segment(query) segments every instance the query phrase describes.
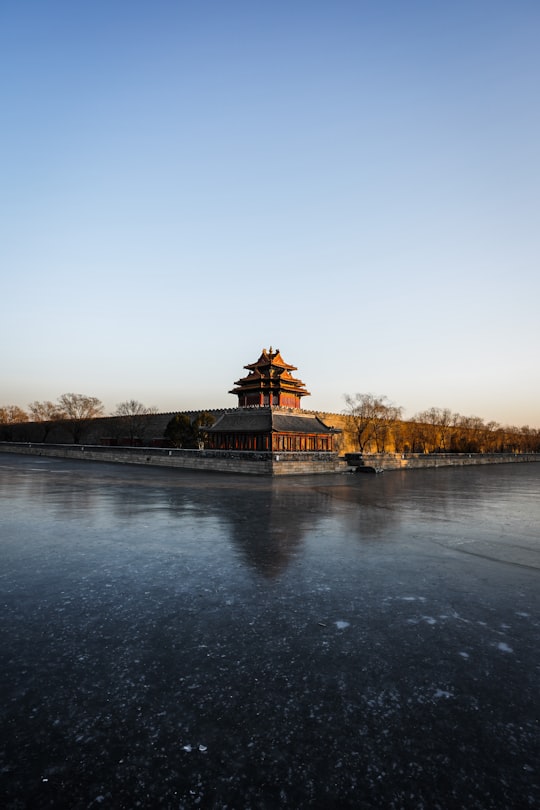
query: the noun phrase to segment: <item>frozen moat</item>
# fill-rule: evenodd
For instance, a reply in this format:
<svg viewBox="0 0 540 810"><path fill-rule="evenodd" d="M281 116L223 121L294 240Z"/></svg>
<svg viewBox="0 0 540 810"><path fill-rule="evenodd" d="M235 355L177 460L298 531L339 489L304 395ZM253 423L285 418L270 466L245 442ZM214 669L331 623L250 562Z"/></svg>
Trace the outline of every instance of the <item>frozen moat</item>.
<svg viewBox="0 0 540 810"><path fill-rule="evenodd" d="M0 799L2 808L357 808L524 808L540 806L540 464L390 473L380 476L336 475L277 480L226 476L6 455L0 455L0 606L1 674Z"/></svg>

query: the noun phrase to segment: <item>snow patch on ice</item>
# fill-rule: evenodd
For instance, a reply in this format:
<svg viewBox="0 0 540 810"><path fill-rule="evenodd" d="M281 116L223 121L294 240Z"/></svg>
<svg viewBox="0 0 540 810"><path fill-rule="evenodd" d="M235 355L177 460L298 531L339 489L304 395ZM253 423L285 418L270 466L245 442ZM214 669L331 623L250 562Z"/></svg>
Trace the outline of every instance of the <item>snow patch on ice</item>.
<svg viewBox="0 0 540 810"><path fill-rule="evenodd" d="M428 616L422 616L420 617L410 618L406 620L407 624L416 625L422 622L426 623L429 625L436 625L437 621L434 617Z"/></svg>

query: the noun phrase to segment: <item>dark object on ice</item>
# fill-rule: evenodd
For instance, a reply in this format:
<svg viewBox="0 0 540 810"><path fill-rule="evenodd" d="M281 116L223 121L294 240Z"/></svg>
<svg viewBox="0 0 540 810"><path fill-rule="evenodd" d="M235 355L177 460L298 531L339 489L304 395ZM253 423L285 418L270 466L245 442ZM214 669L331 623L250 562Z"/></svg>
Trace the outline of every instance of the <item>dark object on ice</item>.
<svg viewBox="0 0 540 810"><path fill-rule="evenodd" d="M346 463L351 467L355 467L354 472L369 473L373 474L377 473L381 473L384 471L382 467L376 467L366 463L362 453L349 453L345 454Z"/></svg>

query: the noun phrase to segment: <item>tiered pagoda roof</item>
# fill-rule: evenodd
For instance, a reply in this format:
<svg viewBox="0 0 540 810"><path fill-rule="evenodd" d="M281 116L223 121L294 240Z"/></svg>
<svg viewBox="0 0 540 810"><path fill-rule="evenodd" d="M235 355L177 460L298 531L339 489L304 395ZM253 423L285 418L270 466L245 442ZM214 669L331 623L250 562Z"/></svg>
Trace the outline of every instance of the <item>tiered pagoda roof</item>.
<svg viewBox="0 0 540 810"><path fill-rule="evenodd" d="M300 407L300 398L309 394L303 382L290 374L297 369L283 360L279 350L264 349L256 362L245 366L249 374L235 383L235 388L229 392L239 396L238 408L223 414L214 425L206 430L208 444L211 449L274 452L301 452L334 453L334 436L341 431L328 426L314 414L295 413Z"/></svg>
<svg viewBox="0 0 540 810"><path fill-rule="evenodd" d="M295 366L289 364L284 361L278 349L273 350L271 346L268 351L263 349L259 359L254 363L243 366L251 373L235 382L236 387L229 392L238 396L240 407L250 406L299 408L301 398L310 394L302 381L292 376L291 371L297 370Z"/></svg>

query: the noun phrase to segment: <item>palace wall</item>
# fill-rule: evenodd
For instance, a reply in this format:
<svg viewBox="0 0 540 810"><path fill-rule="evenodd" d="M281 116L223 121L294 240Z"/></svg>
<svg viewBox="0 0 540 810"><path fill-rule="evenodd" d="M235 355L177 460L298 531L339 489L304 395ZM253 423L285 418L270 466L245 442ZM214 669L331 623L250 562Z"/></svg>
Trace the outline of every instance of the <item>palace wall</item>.
<svg viewBox="0 0 540 810"><path fill-rule="evenodd" d="M74 441L69 431L64 428L61 423L50 423L29 422L7 426L12 434L10 440L17 441L44 442L54 444L70 444ZM102 440L106 438L120 440L127 437L127 422L126 417L109 416L91 420L88 428L84 433L80 443L94 444L99 445ZM165 428L172 417L179 413L185 413L193 418L202 411L176 411L156 414L150 414L137 417L137 424L143 424L142 443L150 445L155 442L163 440ZM226 409L205 409L217 419ZM45 433L50 425L50 431L44 439Z"/></svg>
<svg viewBox="0 0 540 810"><path fill-rule="evenodd" d="M73 437L61 423L36 423L28 422L10 425L0 425L0 441L26 442L54 444L73 444ZM129 431L126 418L110 416L92 420L79 442L93 445L108 444L114 446L129 445ZM334 436L334 447L339 456L359 450L352 418L348 415L303 409L288 409L289 413L299 415L316 415L328 426L342 431ZM139 440L135 443L141 447L162 447L168 444L164 441L164 431L170 419L178 413L186 414L194 419L201 413L203 409L146 415L136 419L137 424L142 426ZM407 429L407 423L398 423L389 430L385 446L385 456L396 452L393 438L393 431ZM402 434L400 444L396 447L400 451L406 451L417 450L410 439L404 439ZM216 420L227 411L235 410L233 407L219 409L204 409ZM518 449L522 452L537 449L533 447L514 447L510 443L500 449L511 452ZM375 443L371 441L364 449L365 453L374 454L377 450ZM496 443L481 448L487 453L499 449ZM462 449L474 451L479 448L472 447Z"/></svg>
<svg viewBox="0 0 540 810"><path fill-rule="evenodd" d="M53 444L71 444L73 439L70 433L59 423L53 423L45 438L46 431L50 424L44 423L27 422L8 426L10 434L9 440L28 442L44 442ZM136 418L138 423L144 424L141 446L151 446L162 441L164 432L169 420L179 412L194 418L203 411L211 414L216 420L224 413L234 408L222 408L220 409L205 409L151 414ZM121 440L127 437L125 426L127 418L110 416L92 420L80 443L98 445L106 438ZM340 429L344 432L335 436L335 446L340 455L346 452L353 452L357 447L350 429L350 420L348 416L301 409L291 409L291 413L302 415L317 415L326 425Z"/></svg>

